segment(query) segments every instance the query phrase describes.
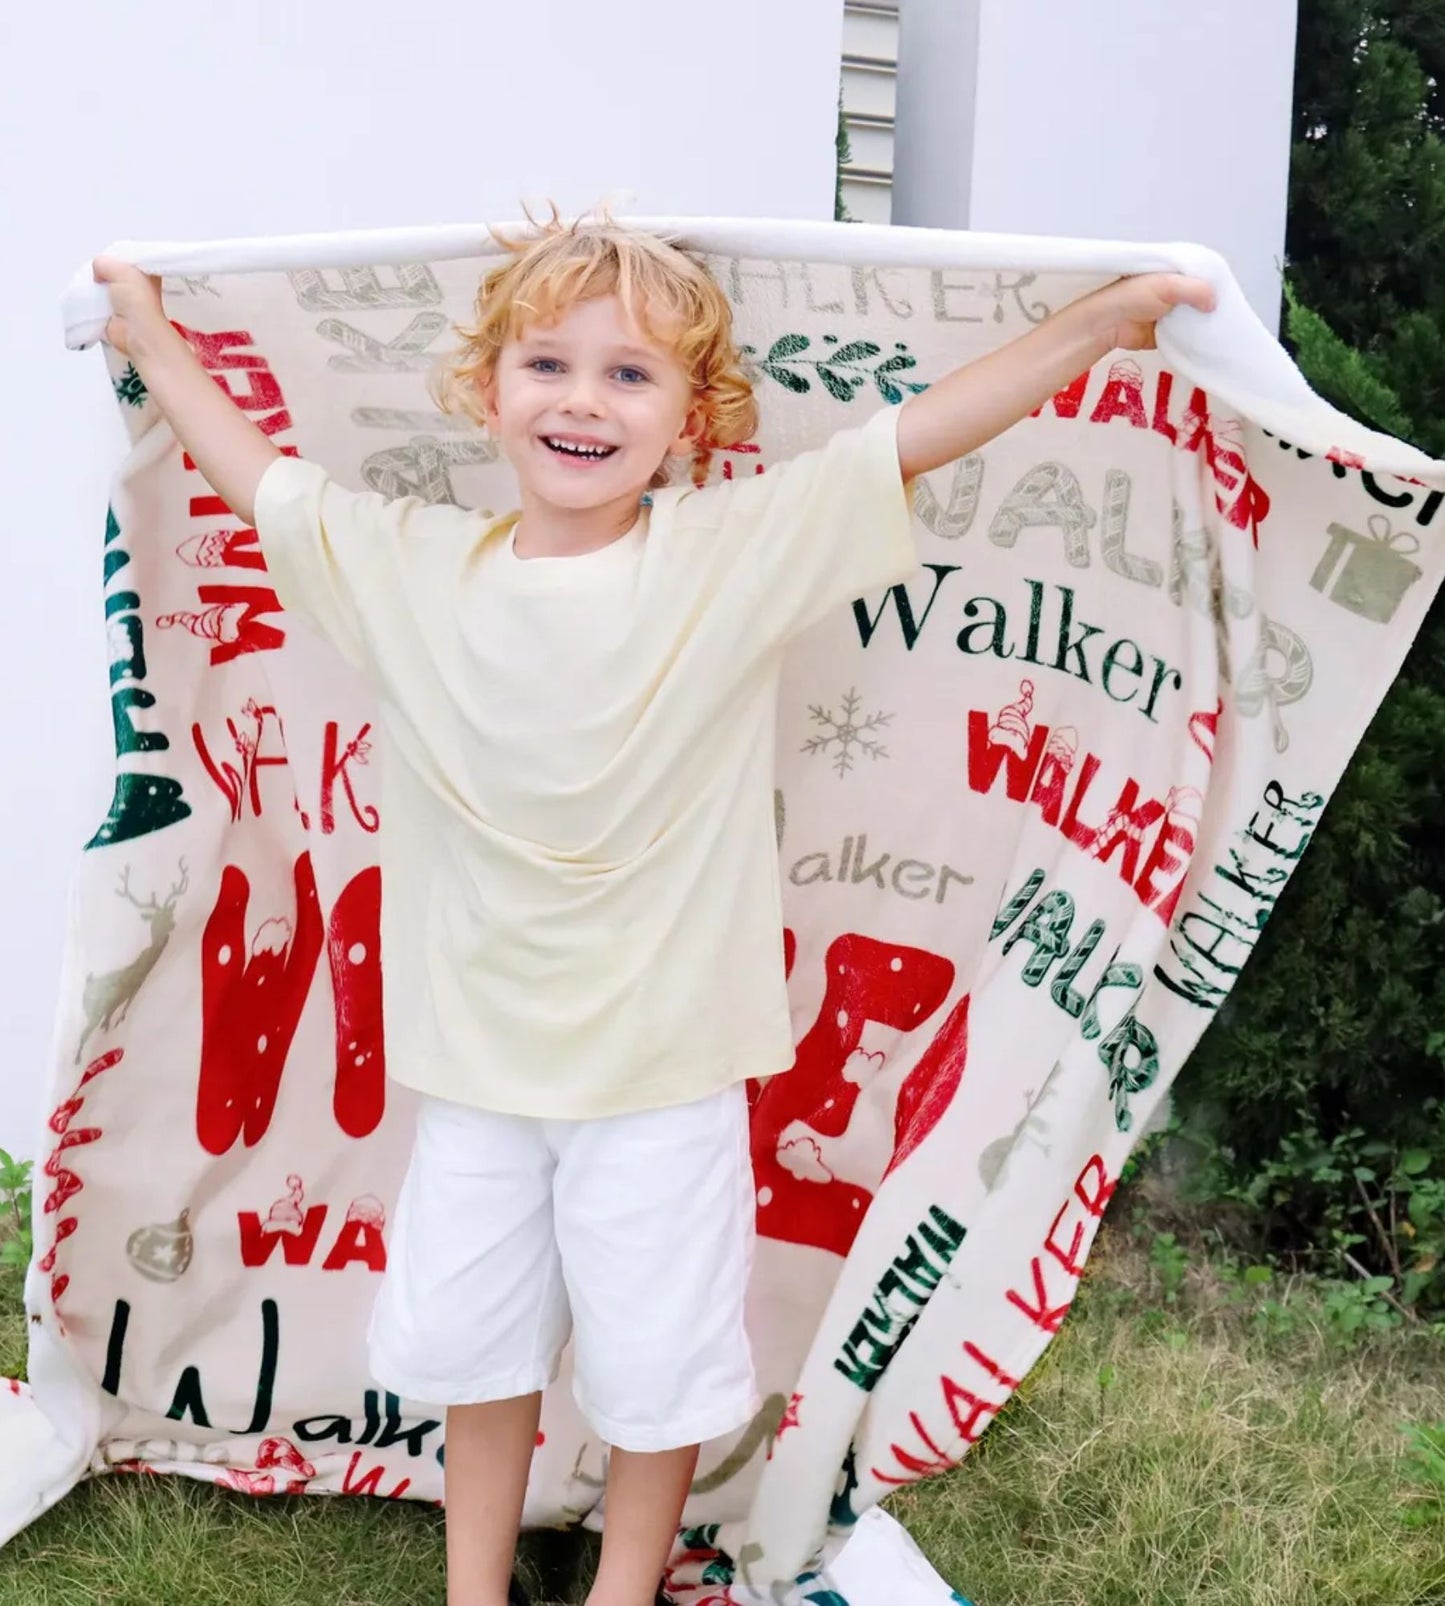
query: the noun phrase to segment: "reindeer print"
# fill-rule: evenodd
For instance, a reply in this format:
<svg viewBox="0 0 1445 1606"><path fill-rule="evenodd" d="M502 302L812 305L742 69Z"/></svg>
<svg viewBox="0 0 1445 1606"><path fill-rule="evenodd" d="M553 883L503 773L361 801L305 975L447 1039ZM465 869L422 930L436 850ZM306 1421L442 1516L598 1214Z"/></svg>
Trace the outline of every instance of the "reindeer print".
<svg viewBox="0 0 1445 1606"><path fill-rule="evenodd" d="M176 904L188 888L188 868L183 857L179 862L180 879L172 885L164 900L159 902L154 895L142 903L130 890L130 868L124 870L117 892L137 909L149 930L149 942L127 965L99 975L88 974L83 988L82 1005L85 1023L75 1054L75 1063L79 1063L88 1040L98 1030L107 1031L124 1019L129 1007L164 950L174 930Z"/></svg>

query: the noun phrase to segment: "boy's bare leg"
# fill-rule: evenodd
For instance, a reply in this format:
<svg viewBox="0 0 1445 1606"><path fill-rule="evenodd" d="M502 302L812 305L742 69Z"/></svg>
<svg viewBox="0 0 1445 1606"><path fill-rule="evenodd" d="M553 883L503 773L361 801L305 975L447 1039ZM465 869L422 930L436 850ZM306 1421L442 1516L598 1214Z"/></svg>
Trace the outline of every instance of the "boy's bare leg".
<svg viewBox="0 0 1445 1606"><path fill-rule="evenodd" d="M523 1504L541 1409L541 1394L537 1393L501 1401L448 1408L446 1416L445 1469L447 1606L506 1606Z"/></svg>
<svg viewBox="0 0 1445 1606"><path fill-rule="evenodd" d="M667 1559L674 1543L698 1457L698 1445L650 1454L610 1449L601 1558L587 1606L654 1606Z"/></svg>

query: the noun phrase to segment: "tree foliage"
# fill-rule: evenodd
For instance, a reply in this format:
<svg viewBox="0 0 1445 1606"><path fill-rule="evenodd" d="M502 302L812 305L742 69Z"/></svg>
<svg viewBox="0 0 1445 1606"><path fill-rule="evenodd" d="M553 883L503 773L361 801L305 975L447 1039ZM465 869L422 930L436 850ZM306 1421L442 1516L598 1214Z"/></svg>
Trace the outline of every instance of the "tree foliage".
<svg viewBox="0 0 1445 1606"><path fill-rule="evenodd" d="M1185 1132L1203 1140L1211 1188L1252 1205L1274 1247L1303 1252L1338 1275L1353 1261L1393 1278L1396 1290L1422 1309L1445 1310L1445 744L1445 605L1437 601L1239 983L1177 1085ZM1301 0L1286 257L1286 340L1311 384L1343 411L1445 457L1445 0Z"/></svg>

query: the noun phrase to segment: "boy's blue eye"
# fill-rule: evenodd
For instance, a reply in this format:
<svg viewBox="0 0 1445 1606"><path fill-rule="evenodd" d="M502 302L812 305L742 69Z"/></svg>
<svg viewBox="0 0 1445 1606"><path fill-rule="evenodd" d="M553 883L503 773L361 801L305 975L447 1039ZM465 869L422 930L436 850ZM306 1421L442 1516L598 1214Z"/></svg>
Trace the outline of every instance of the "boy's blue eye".
<svg viewBox="0 0 1445 1606"><path fill-rule="evenodd" d="M560 359L548 357L534 357L525 363L526 368L542 375L550 375L559 374L565 371L565 366ZM625 365L614 370L615 376L625 384L630 385L650 383L650 375L645 371L632 365Z"/></svg>

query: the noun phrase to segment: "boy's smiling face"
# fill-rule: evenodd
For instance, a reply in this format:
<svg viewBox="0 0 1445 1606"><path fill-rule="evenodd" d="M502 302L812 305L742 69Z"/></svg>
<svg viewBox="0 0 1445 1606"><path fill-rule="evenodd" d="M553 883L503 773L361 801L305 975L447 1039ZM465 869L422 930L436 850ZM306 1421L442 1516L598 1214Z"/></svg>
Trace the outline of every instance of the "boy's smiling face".
<svg viewBox="0 0 1445 1606"><path fill-rule="evenodd" d="M488 426L515 470L524 492L553 508L578 511L638 500L667 455L690 453L697 436L695 396L688 372L670 348L631 320L616 295L577 301L553 324L529 326L503 345L485 401Z"/></svg>

